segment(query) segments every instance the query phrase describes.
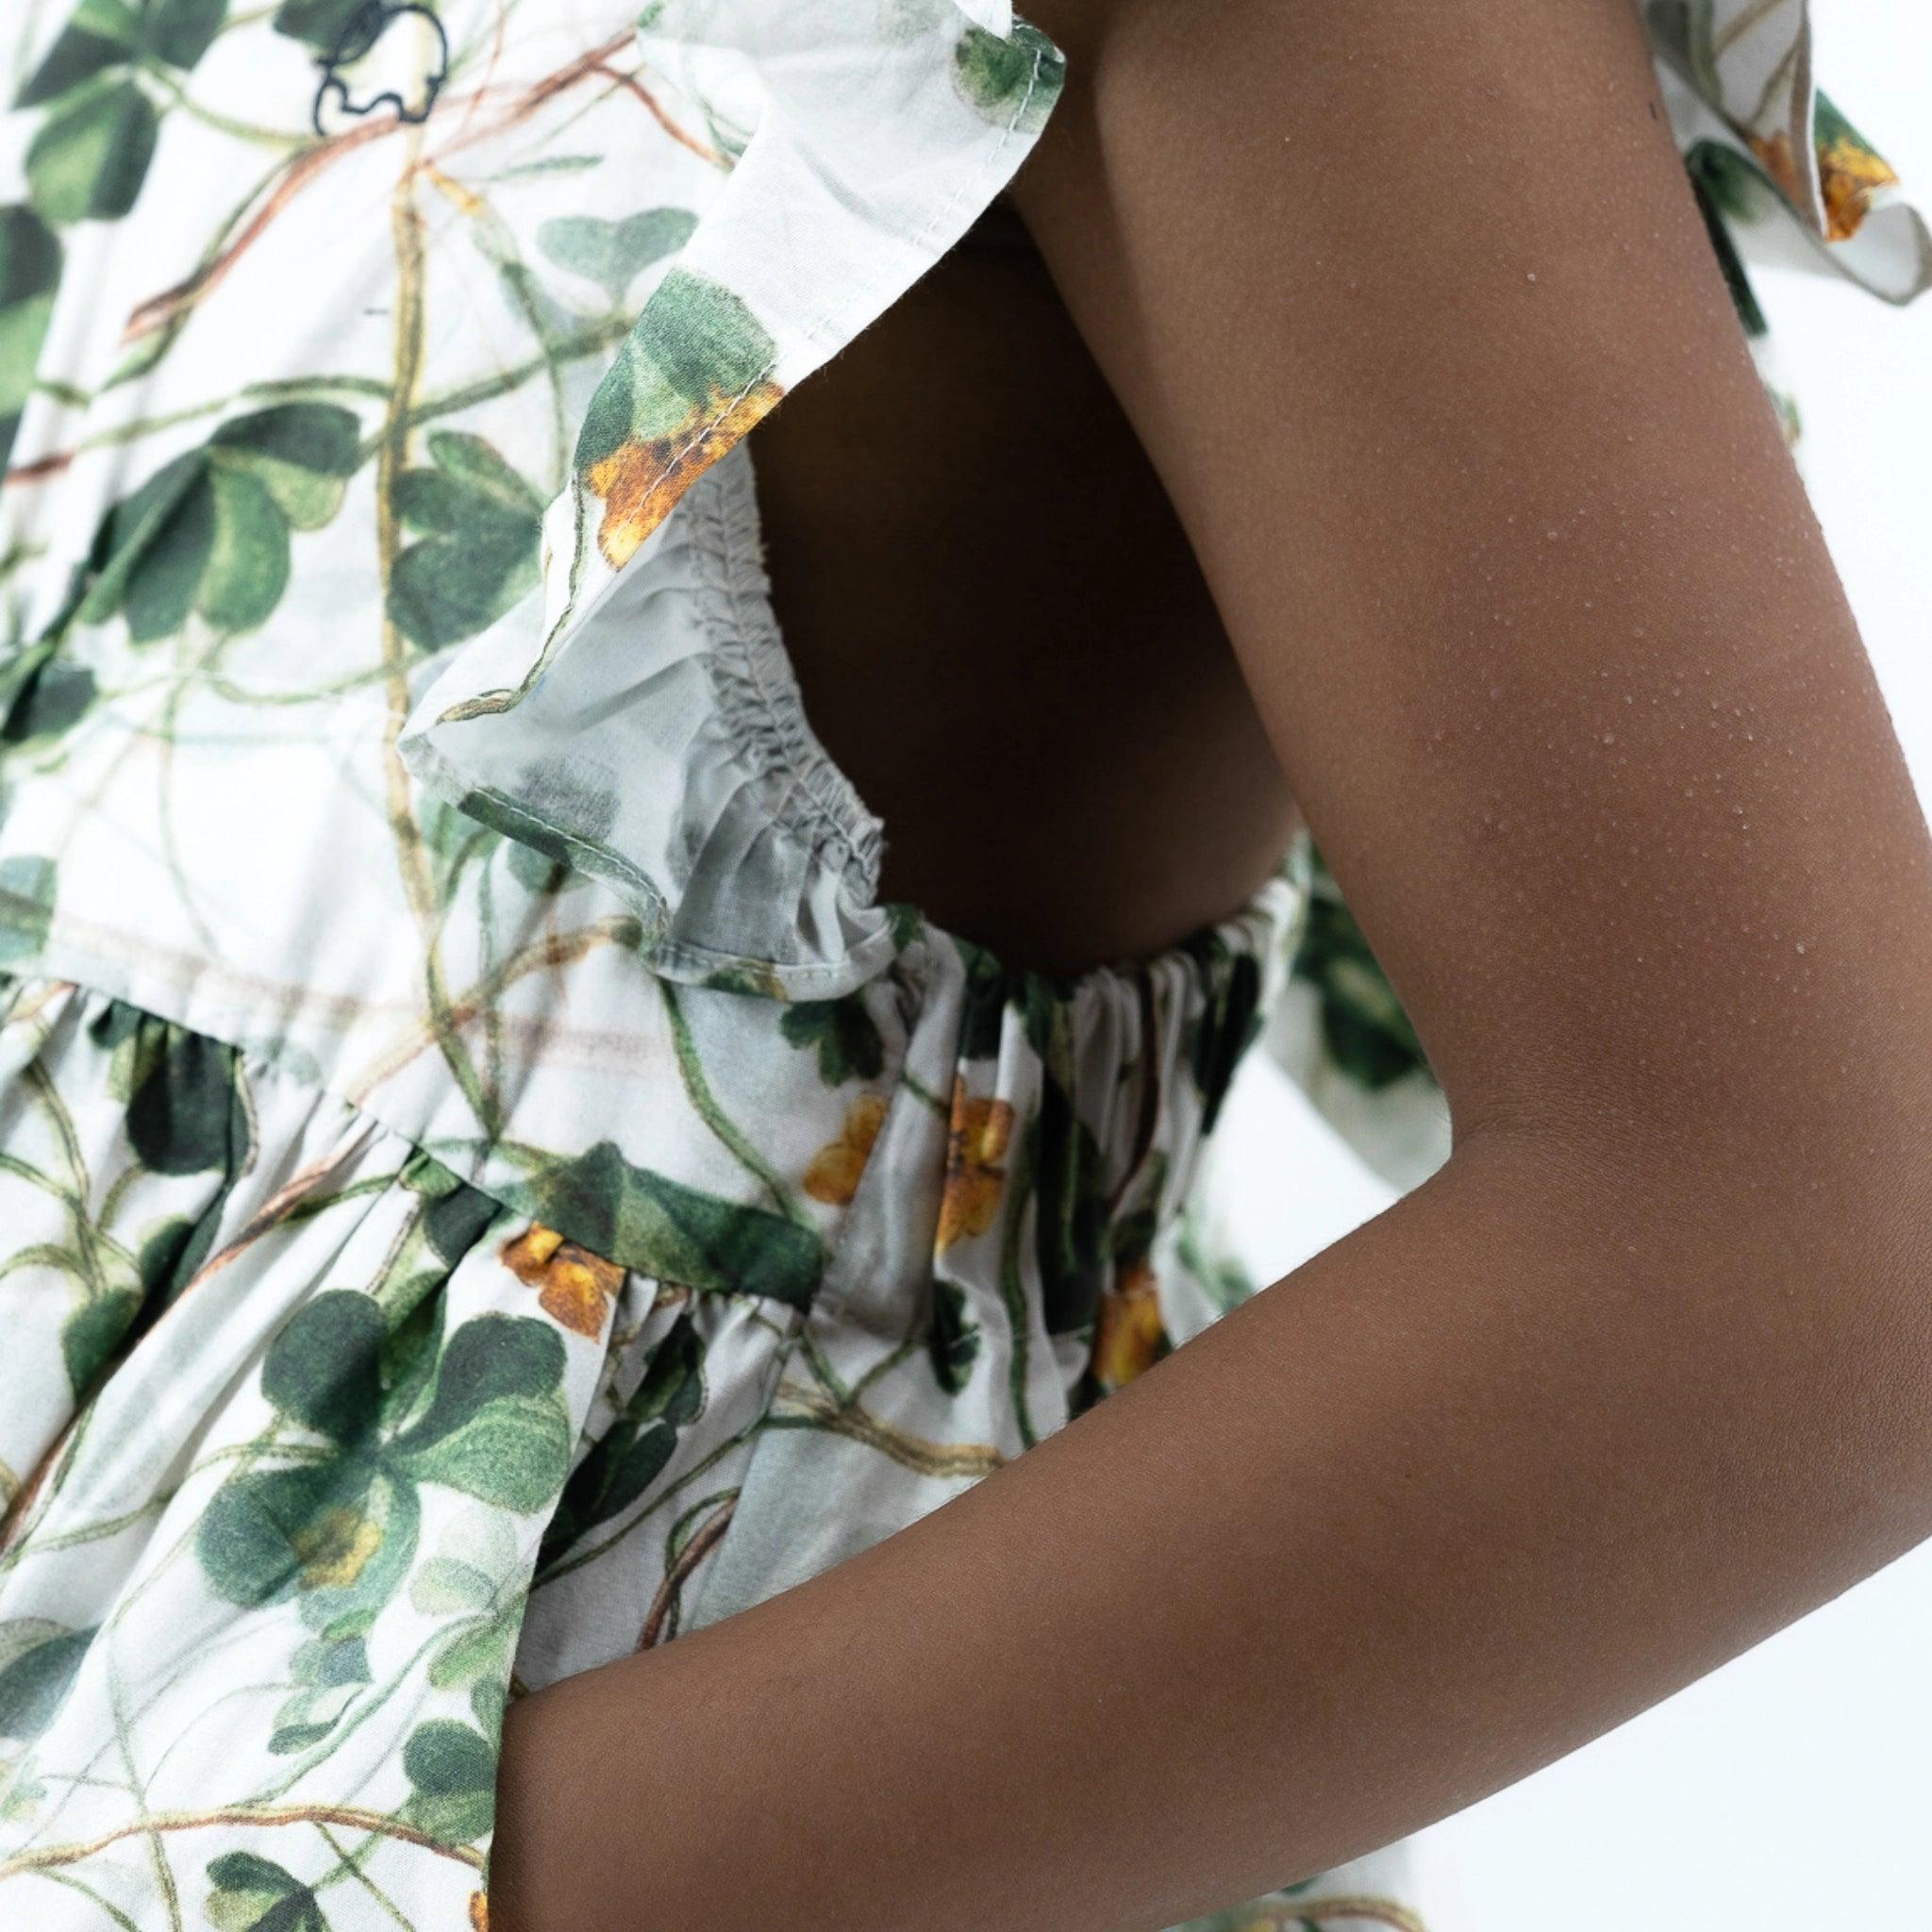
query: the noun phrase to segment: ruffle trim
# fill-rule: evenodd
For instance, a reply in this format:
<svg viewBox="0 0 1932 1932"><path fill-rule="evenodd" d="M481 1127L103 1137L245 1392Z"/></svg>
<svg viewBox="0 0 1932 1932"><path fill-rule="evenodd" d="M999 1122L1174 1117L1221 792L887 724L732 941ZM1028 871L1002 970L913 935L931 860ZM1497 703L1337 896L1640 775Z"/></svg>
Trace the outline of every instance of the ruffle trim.
<svg viewBox="0 0 1932 1932"><path fill-rule="evenodd" d="M1702 197L1721 214L1743 253L1780 265L1834 271L1889 302L1907 303L1932 284L1932 232L1893 169L1814 82L1812 12L1806 0L1649 0L1642 9L1674 132Z"/></svg>
<svg viewBox="0 0 1932 1932"><path fill-rule="evenodd" d="M637 562L579 630L568 675L544 678L513 712L477 718L454 741L466 764L447 762L444 739L433 734L411 747L421 775L475 817L575 869L612 881L643 918L642 951L665 976L791 998L834 999L882 971L910 934L904 919L875 900L884 829L813 733L770 605L748 448L739 445L697 481L680 502L652 556Z"/></svg>
<svg viewBox="0 0 1932 1932"><path fill-rule="evenodd" d="M787 997L832 998L872 977L894 953L903 918L874 902L882 830L810 733L767 599L748 469L702 492L696 487L792 386L846 343L955 243L1011 177L1049 113L1064 70L1059 51L999 0L900 0L890 9L838 0L665 0L639 29L675 140L717 164L687 242L671 259L582 418L570 479L544 515L541 590L457 653L411 712L398 748L413 774L466 812L560 861L611 881L641 918L650 962L670 976L731 982Z"/></svg>
<svg viewBox="0 0 1932 1932"><path fill-rule="evenodd" d="M876 891L885 828L820 741L805 715L802 694L772 606L749 448L741 444L716 467L686 504L686 526L701 598L700 612L711 638L713 680L723 713L746 767L775 819L804 840L858 902L869 905Z"/></svg>
<svg viewBox="0 0 1932 1932"><path fill-rule="evenodd" d="M904 941L904 911L875 903L882 829L809 730L768 598L747 461L722 462L766 410L881 311L961 236L1009 179L1050 113L1064 72L1059 52L1000 0L903 0L888 10L834 0L666 0L639 33L672 102L707 134L723 172L585 412L570 482L545 514L541 590L456 655L408 721L401 756L420 779L482 822L619 888L642 921L646 957L669 976L732 983L786 997L834 998L875 974ZM1932 237L1891 170L1813 84L1807 0L1647 0L1643 11L1676 133L1750 327L1751 294L1730 249L1830 268L1889 301L1907 302L1932 282Z"/></svg>

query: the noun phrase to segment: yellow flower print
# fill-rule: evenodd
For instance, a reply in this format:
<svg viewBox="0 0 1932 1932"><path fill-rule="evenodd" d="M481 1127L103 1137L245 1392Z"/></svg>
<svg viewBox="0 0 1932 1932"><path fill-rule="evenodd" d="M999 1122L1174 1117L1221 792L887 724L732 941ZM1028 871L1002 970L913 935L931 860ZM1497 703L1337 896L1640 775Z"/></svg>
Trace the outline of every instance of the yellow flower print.
<svg viewBox="0 0 1932 1932"><path fill-rule="evenodd" d="M736 399L717 394L714 409L694 411L687 427L671 436L626 440L584 469L584 484L606 506L598 532L599 549L612 567L621 568L665 518L688 487L743 436L784 394L779 386L766 381Z"/></svg>
<svg viewBox="0 0 1932 1932"><path fill-rule="evenodd" d="M468 1912L472 1932L488 1932L489 1917L486 1892L478 1890L470 1895L468 1902Z"/></svg>
<svg viewBox="0 0 1932 1932"><path fill-rule="evenodd" d="M1007 1153L1015 1119L1013 1108L1008 1101L969 1096L961 1077L956 1074L953 1091L944 1183L936 1246L941 1252L960 1239L983 1234L994 1219L1006 1178L1006 1170L998 1164Z"/></svg>
<svg viewBox="0 0 1932 1932"><path fill-rule="evenodd" d="M353 1507L335 1507L325 1510L291 1537L291 1544L299 1560L301 1580L304 1588L340 1588L354 1583L383 1541L379 1526Z"/></svg>
<svg viewBox="0 0 1932 1932"><path fill-rule="evenodd" d="M1898 175L1886 160L1873 151L1835 109L1829 109L1821 97L1816 154L1827 241L1846 241L1856 234L1869 212L1872 199L1877 189L1897 184ZM1787 136L1780 131L1769 136L1755 136L1751 142L1753 152L1783 193L1796 206L1803 207L1807 194L1799 181L1792 149Z"/></svg>
<svg viewBox="0 0 1932 1932"><path fill-rule="evenodd" d="M1898 176L1887 162L1852 136L1843 135L1819 145L1819 162L1829 240L1841 241L1855 235L1868 212L1874 192L1881 187L1897 184Z"/></svg>
<svg viewBox="0 0 1932 1932"><path fill-rule="evenodd" d="M822 1148L808 1167L802 1182L807 1194L831 1206L847 1206L854 1197L886 1114L885 1096L866 1092L851 1102L841 1136Z"/></svg>
<svg viewBox="0 0 1932 1932"><path fill-rule="evenodd" d="M556 1230L535 1223L522 1234L506 1242L500 1252L503 1261L524 1284L540 1289L540 1306L564 1327L593 1341L601 1337L608 1308L622 1285L625 1270L567 1240Z"/></svg>
<svg viewBox="0 0 1932 1932"><path fill-rule="evenodd" d="M1091 1364L1097 1379L1108 1391L1117 1389L1144 1372L1165 1351L1168 1341L1158 1307L1157 1275L1144 1258L1123 1270L1117 1281L1101 1296Z"/></svg>

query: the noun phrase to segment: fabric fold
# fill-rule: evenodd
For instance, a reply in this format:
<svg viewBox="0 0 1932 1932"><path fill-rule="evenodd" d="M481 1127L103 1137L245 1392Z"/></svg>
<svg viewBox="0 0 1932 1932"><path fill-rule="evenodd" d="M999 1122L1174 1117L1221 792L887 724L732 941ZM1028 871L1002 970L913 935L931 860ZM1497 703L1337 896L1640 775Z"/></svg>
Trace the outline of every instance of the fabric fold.
<svg viewBox="0 0 1932 1932"><path fill-rule="evenodd" d="M792 998L837 998L882 969L906 937L903 920L875 900L883 828L813 735L771 608L761 556L749 449L740 444L692 485L651 554L629 566L580 636L566 674L541 680L512 713L482 713L465 729L480 779L447 770L435 736L417 754L425 776L458 790L463 810L559 862L609 878L654 919L643 938L653 970L671 977Z"/></svg>
<svg viewBox="0 0 1932 1932"><path fill-rule="evenodd" d="M898 942L895 910L875 901L882 828L810 734L765 594L747 466L724 465L715 490L694 488L775 403L884 309L958 238L1010 177L1050 115L1064 73L1058 50L1000 0L670 0L639 27L658 128L691 205L688 230L578 417L570 475L544 515L541 587L455 653L413 709L400 749L414 774L475 818L615 887L640 917L645 957L665 974L798 997L838 997L877 972ZM1761 368L1795 439L1797 411L1770 354L1744 261L1823 269L1890 302L1908 301L1932 282L1932 235L1894 172L1814 82L1812 10L1803 0L1650 0L1641 6L1674 133ZM1363 1005L1406 1020L1365 946L1352 946L1345 989L1311 932L1294 964L1299 991L1270 1035L1272 1053L1360 1152L1406 1185L1438 1158L1442 1114L1421 1057L1372 1091L1333 1049L1338 1012Z"/></svg>
<svg viewBox="0 0 1932 1932"><path fill-rule="evenodd" d="M1742 251L1768 261L1837 272L1889 302L1907 303L1932 283L1932 233L1894 171L1818 86L1813 75L1813 18L1807 0L1650 0L1643 13L1676 138L1701 188L1709 189Z"/></svg>
<svg viewBox="0 0 1932 1932"><path fill-rule="evenodd" d="M789 390L851 340L951 246L1013 175L1057 98L1064 63L1049 41L987 0L900 0L877 9L842 0L669 0L638 29L665 142L713 164L692 177L693 218L580 419L570 476L542 517L541 587L459 650L411 712L400 751L417 775L481 820L618 887L640 914L652 960L673 974L741 973L778 991L824 995L877 969L885 914L872 906L863 810L843 793L830 762L811 757L789 771L770 743L730 741L748 713L729 704L730 666L672 674L665 666L699 652L656 578L635 576L665 544L667 521L684 495ZM758 895L729 890L717 932L690 893L722 877L717 863L695 864L692 840L723 858L735 844L764 888L783 880L763 919L744 924ZM814 785L832 809L800 839ZM743 765L757 773L730 803L722 793ZM775 647L762 655L774 676L784 670Z"/></svg>

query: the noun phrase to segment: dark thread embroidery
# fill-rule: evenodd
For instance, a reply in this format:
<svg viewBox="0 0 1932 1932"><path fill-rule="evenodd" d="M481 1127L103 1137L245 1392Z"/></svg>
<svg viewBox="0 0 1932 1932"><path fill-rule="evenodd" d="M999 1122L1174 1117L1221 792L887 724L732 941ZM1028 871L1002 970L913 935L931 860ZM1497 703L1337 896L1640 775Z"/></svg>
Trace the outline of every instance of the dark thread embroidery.
<svg viewBox="0 0 1932 1932"><path fill-rule="evenodd" d="M417 124L426 121L446 76L449 58L447 35L433 8L418 4L387 4L387 0L366 0L346 20L330 52L321 59L323 75L311 109L312 127L319 138L327 138L323 115L330 93L335 95L339 111L360 119L385 104L392 106L400 122ZM422 103L412 108L401 93L388 88L359 105L351 99L351 84L340 70L367 57L377 45L385 32L408 15L426 21L435 34L437 52L433 70L422 75Z"/></svg>

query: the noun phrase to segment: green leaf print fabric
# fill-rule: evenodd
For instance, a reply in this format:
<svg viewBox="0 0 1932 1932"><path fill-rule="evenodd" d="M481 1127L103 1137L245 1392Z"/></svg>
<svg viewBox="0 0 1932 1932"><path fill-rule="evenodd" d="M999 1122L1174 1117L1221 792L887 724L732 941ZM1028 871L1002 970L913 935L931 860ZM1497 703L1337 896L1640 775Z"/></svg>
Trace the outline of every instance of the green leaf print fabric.
<svg viewBox="0 0 1932 1932"><path fill-rule="evenodd" d="M58 1932L360 1932L486 1927L496 1743L508 1699L726 1616L915 1521L1180 1347L1259 1284L1200 1208L1230 1085L1249 1051L1273 1052L1385 1173L1416 1179L1443 1148L1441 1102L1396 996L1306 839L1247 906L1156 957L1059 980L1018 971L876 890L884 828L810 730L762 571L750 431L951 245L1007 182L1055 109L1065 63L1003 0L22 0L0 24L0 1924ZM1703 1L1645 11L1690 175L1748 330L1759 326L1744 264L1781 236L1888 300L1924 287L1927 236L1884 164L1811 83L1805 7ZM1424 1924L1402 1846L1188 1929Z"/></svg>

